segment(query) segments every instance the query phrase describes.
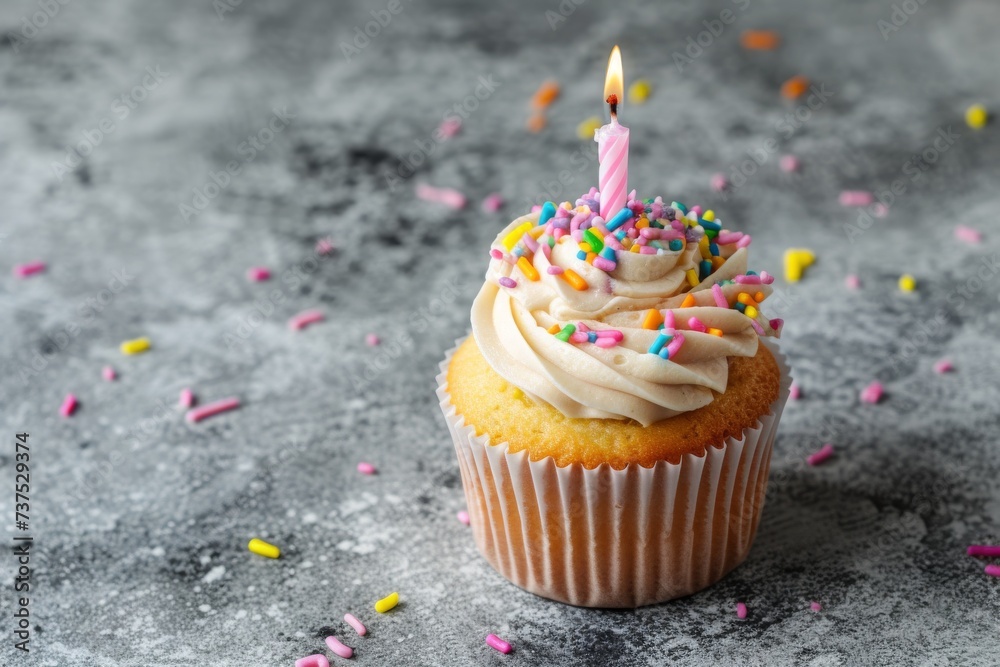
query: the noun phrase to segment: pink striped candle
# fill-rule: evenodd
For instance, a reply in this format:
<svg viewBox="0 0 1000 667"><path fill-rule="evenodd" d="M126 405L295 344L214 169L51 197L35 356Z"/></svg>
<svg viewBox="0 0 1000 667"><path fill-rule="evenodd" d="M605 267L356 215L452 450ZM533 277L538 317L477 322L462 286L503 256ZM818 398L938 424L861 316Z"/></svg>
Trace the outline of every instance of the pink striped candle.
<svg viewBox="0 0 1000 667"><path fill-rule="evenodd" d="M625 207L627 190L629 129L619 124L617 117L618 106L623 97L623 75L620 49L617 45L613 48L609 61L604 91L605 98L610 107L611 122L595 131L595 139L598 143L600 204L600 216L608 219Z"/></svg>

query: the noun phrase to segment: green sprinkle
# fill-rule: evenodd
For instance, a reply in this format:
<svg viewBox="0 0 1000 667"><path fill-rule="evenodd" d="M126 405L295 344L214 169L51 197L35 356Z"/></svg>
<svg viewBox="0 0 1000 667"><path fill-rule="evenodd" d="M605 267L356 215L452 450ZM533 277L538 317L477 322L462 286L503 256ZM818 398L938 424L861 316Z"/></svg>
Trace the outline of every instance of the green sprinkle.
<svg viewBox="0 0 1000 667"><path fill-rule="evenodd" d="M600 235L593 228L589 228L584 231L585 239L591 247L592 251L599 254L604 246L603 240Z"/></svg>
<svg viewBox="0 0 1000 667"><path fill-rule="evenodd" d="M575 325L571 324L568 324L563 327L563 329L555 335L556 338L564 342L568 342L570 337L575 333L576 329Z"/></svg>

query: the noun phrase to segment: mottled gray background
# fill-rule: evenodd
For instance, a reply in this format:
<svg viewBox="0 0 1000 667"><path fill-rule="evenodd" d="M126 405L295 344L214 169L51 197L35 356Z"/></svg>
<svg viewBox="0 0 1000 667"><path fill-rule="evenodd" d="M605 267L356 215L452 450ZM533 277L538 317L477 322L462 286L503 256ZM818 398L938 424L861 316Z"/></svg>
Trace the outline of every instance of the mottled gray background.
<svg viewBox="0 0 1000 667"><path fill-rule="evenodd" d="M880 35L878 20L892 21L891 2L583 2L552 30L545 16L558 2L411 2L350 60L340 47L387 2L244 2L221 14L217 2L73 1L25 40L12 40L42 3L9 1L0 10L0 172L4 203L0 224L0 401L3 541L12 544L13 433L31 432L33 570L31 654L11 649L13 555L2 550L2 663L39 665L290 665L334 631L356 648L358 665L529 665L995 665L1000 587L964 549L971 542L1000 542L997 292L998 127L972 133L961 119L973 101L999 110L1000 8L988 0L916 3L899 30ZM631 612L573 609L522 593L488 568L454 513L465 505L455 459L432 389L442 352L468 328L468 308L485 272L488 243L505 222L558 186L573 198L597 180L591 145L576 138L576 123L601 111L600 92L608 50L623 45L627 79L648 78L655 89L649 103L622 111L632 131L631 184L642 193L710 205L732 227L753 233L753 264L777 272L786 246L811 247L819 261L796 286L779 282L768 313L788 320L784 343L805 397L785 410L761 532L747 562L715 587L684 600ZM475 91L480 76L499 82L454 139L440 146L391 192L385 176L432 134L447 111ZM734 170L771 137L804 163L800 174L780 173L775 154L726 200L709 188L710 174ZM898 179L907 190L852 243L844 230L858 215L836 202L843 188L885 189ZM833 93L789 133L781 120L797 109L777 95L782 80L801 72ZM235 394L243 409L191 427L175 406L179 389L190 386L204 402ZM542 135L525 133L530 94L548 77L563 85ZM242 172L188 221L179 212L231 160L243 160ZM684 68L672 58L727 7L736 19ZM413 199L415 182L459 188L471 198L462 213ZM239 144L266 126L275 108L295 114L287 128L248 162ZM785 39L776 53L746 53L738 33L750 27L778 29ZM913 177L904 166L948 127L960 136ZM310 306L323 309L329 320L298 334L286 330L287 317ZM117 100L142 84L148 67L163 73L124 119ZM285 549L279 562L253 556L244 546L253 535L267 537ZM101 139L81 164L64 171L56 166L87 137ZM124 358L117 344L140 334L152 337L152 352ZM857 392L876 377L888 387L881 405L860 404ZM983 246L957 243L952 228L961 221L986 232ZM13 264L44 259L50 270L26 281L11 277ZM804 457L829 440L839 453L823 468L806 467ZM397 611L377 618L370 605L393 589L403 596ZM369 622L370 636L360 640L339 621L347 610ZM500 214L482 214L478 201L497 190L511 202ZM511 640L516 652L504 657L483 645L489 631ZM247 283L243 272L255 264L273 269L270 283ZM317 260L313 243L329 235L340 253ZM904 270L917 276L919 290L904 296L895 286ZM67 391L82 402L73 419L57 415ZM930 366L947 355L957 372L939 377ZM864 281L858 293L842 288L848 271ZM354 471L360 459L379 466L375 478ZM99 378L106 363L119 370L117 383ZM385 340L377 350L363 344L369 331ZM746 621L734 618L737 600L750 607ZM95 134L107 118L115 131Z"/></svg>

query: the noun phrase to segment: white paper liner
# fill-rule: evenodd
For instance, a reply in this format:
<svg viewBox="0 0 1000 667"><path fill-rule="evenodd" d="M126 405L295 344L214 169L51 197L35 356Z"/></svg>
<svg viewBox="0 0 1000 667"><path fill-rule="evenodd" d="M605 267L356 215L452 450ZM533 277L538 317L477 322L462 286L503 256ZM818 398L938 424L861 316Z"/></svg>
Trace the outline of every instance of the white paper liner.
<svg viewBox="0 0 1000 667"><path fill-rule="evenodd" d="M627 608L657 603L692 594L718 581L746 558L757 530L763 505L774 438L791 382L787 361L774 343L762 338L781 370L780 395L754 427L699 455L687 454L676 464L661 460L649 469L634 463L619 471L606 464L590 470L577 463L559 468L551 457L531 462L526 451L510 454L506 443L491 445L489 435L477 436L451 403L447 388L447 369L453 354L464 339L459 339L439 367L437 395L456 448L475 542L489 563L511 582L537 595L577 606Z"/></svg>

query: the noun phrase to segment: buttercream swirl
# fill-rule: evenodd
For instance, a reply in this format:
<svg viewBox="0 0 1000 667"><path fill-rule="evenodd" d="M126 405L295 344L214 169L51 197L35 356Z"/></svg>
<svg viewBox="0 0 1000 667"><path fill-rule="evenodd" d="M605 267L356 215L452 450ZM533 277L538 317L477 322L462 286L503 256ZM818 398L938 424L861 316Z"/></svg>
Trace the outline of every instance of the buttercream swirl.
<svg viewBox="0 0 1000 667"><path fill-rule="evenodd" d="M772 293L767 274L748 274L746 241L741 234L723 230L711 239L715 262L708 276L696 279L705 254L703 218L657 203L628 202L635 213L619 234L628 249L639 236L637 226L682 230L683 247L672 251L665 242L647 245L662 247L649 254L619 250L613 269L605 271L578 255L584 229L603 229L604 220L589 213L585 198L574 207L566 202L552 215L551 203L540 226L538 211L514 220L495 238L485 282L472 307L472 330L482 354L497 373L535 400L549 404L570 418L632 419L645 425L710 404L714 392L726 391L729 357L756 355L759 335L778 335L781 321L765 319L755 304ZM611 329L623 334L615 346L567 342L550 333L569 324L596 332ZM683 344L666 359L649 351L662 333L680 334ZM674 325L675 332L647 328L651 308ZM577 273L587 286L567 280L567 270ZM738 310L741 299L752 305ZM716 220L708 224L714 229L722 225Z"/></svg>

